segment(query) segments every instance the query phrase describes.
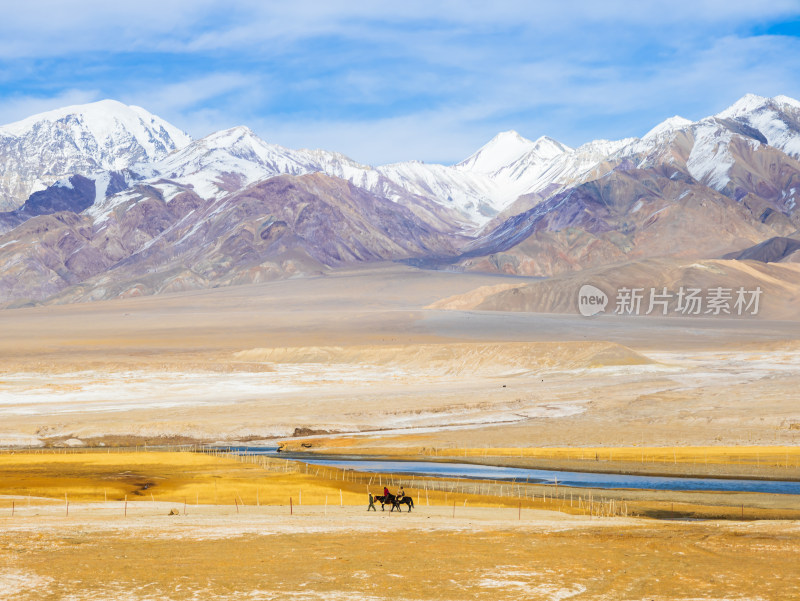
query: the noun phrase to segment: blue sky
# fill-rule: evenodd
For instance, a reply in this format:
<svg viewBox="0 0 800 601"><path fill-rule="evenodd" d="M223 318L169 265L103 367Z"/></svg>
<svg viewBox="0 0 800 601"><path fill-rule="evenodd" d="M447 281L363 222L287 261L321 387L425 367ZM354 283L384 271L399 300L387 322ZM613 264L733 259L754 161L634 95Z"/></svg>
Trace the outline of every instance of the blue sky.
<svg viewBox="0 0 800 601"><path fill-rule="evenodd" d="M362 162L375 164L411 159L449 163L461 160L501 130L514 129L530 139L546 134L574 147L592 139L642 135L655 124L675 113L694 120L721 110L746 93L800 97L800 3L795 1L677 0L669 3L600 1L518 2L352 2L232 2L145 0L115 6L106 0L74 2L29 0L21 6L4 6L0 30L0 124L51 108L109 98L144 107L198 137L226 127L245 124L266 140L288 146L336 149Z"/></svg>

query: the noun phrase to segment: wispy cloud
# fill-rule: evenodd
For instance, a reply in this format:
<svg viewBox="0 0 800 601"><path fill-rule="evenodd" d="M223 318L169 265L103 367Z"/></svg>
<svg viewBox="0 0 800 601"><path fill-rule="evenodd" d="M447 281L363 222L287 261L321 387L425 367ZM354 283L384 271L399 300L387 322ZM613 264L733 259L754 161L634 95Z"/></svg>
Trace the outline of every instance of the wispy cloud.
<svg viewBox="0 0 800 601"><path fill-rule="evenodd" d="M392 3L357 0L321 2L306 0L278 3L249 0L223 4L210 0L141 0L133 4L86 0L79 7L54 0L31 0L5 9L0 31L0 120L9 121L46 108L108 96L144 106L197 136L217 128L246 123L270 141L296 146L323 147L345 151L360 161L373 163L414 158L457 162L499 130L516 129L530 138L548 134L574 146L592 138L642 134L663 118L678 113L693 119L718 111L744 93L800 95L800 46L793 35L771 35L782 22L797 20L800 10L795 0L775 0L767 4L741 0L676 0L668 5L617 0L542 2L411 1Z"/></svg>
<svg viewBox="0 0 800 601"><path fill-rule="evenodd" d="M202 105L208 101L233 92L241 93L253 84L253 78L241 73L215 73L201 77L167 84L154 90L148 89L146 94L142 94L140 101L151 105L159 110L166 111L173 111L186 110ZM133 98L139 97L140 95L134 92Z"/></svg>
<svg viewBox="0 0 800 601"><path fill-rule="evenodd" d="M9 95L0 98L0 123L6 124L21 120L31 115L67 106L82 104L99 100L100 96L97 91L85 90L74 90L68 89L51 96L36 96L23 94Z"/></svg>

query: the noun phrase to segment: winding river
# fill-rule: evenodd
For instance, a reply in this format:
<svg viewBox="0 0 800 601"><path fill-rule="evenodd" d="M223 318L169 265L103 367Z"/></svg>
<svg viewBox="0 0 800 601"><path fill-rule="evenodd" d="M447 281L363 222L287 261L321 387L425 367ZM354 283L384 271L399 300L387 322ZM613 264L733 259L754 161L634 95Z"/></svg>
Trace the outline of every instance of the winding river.
<svg viewBox="0 0 800 601"><path fill-rule="evenodd" d="M366 472L402 474L419 476L526 482L534 484L547 484L586 488L734 492L750 492L800 495L800 482L791 481L651 476L604 473L560 471L443 462L358 459L320 458L307 455L300 456L277 453L274 447L233 447L229 452L263 455L298 460L310 464Z"/></svg>

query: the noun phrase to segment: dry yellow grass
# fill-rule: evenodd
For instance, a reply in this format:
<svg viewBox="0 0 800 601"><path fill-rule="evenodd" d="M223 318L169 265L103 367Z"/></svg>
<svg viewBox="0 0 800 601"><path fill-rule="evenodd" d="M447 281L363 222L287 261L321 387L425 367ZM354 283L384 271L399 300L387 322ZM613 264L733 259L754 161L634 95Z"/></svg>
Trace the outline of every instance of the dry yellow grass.
<svg viewBox="0 0 800 601"><path fill-rule="evenodd" d="M297 505L366 505L367 493L380 494L385 483L394 491L404 478L383 474L361 474L328 467L309 466L292 462L258 457L239 457L189 452L133 451L48 451L0 453L0 495L68 500L72 502L130 501L228 505L287 505L291 502ZM496 507L533 507L583 513L577 506L570 508L558 500L502 497L491 494L468 494L463 492L416 488L406 486L406 491L418 504ZM11 506L11 499L6 499L0 506Z"/></svg>
<svg viewBox="0 0 800 601"><path fill-rule="evenodd" d="M739 523L663 522L648 520L592 520L533 513L517 520L516 510L473 509L453 518L443 507L400 516L387 513L367 514L360 508L308 511L289 517L288 512L265 509L237 514L231 508L204 508L187 516L145 515L141 509L129 520L99 516L14 518L13 527L0 529L0 597L22 601L62 599L168 600L172 601L264 599L329 600L343 601L413 599L422 601L552 599L614 599L691 600L751 599L783 601L798 598L800 587L797 559L800 548L800 533L795 524L784 522Z"/></svg>
<svg viewBox="0 0 800 601"><path fill-rule="evenodd" d="M682 447L642 447L543 448L466 448L428 449L424 453L446 457L511 457L634 462L647 463L747 465L769 467L800 467L800 447L784 446L704 446Z"/></svg>
<svg viewBox="0 0 800 601"><path fill-rule="evenodd" d="M800 468L800 446L701 446L667 447L636 446L624 447L485 447L481 448L463 447L452 447L442 448L417 446L422 437L418 435L382 437L322 437L313 441L314 450L330 453L349 453L404 456L417 455L454 458L478 458L487 457L624 462L647 464L685 464L738 465L759 467ZM302 440L288 440L282 444L285 451L303 451Z"/></svg>
<svg viewBox="0 0 800 601"><path fill-rule="evenodd" d="M297 506L367 506L367 493L381 494L385 484L394 493L401 483L418 508L445 507L460 511L467 507L530 509L556 511L566 514L604 516L688 517L720 519L800 519L800 510L777 500L780 495L729 498L721 493L704 499L694 498L688 493L675 493L670 497L646 491L606 491L533 484L438 478L418 478L393 474L364 473L259 456L238 457L219 453L148 451L85 450L0 452L0 505L0 510L23 506L26 497L59 503L138 502L235 506Z"/></svg>
<svg viewBox="0 0 800 601"><path fill-rule="evenodd" d="M21 452L0 454L0 494L64 499L65 493L70 500L81 501L117 500L191 502L205 504L288 504L291 496L297 502L301 491L307 503L325 503L325 496L332 497L334 490L332 482L316 478L312 475L290 471L268 471L259 465L239 462L237 458L189 452L129 451L109 452L60 452L55 451ZM337 505L341 487L343 503L362 504L365 496L346 486L335 488Z"/></svg>

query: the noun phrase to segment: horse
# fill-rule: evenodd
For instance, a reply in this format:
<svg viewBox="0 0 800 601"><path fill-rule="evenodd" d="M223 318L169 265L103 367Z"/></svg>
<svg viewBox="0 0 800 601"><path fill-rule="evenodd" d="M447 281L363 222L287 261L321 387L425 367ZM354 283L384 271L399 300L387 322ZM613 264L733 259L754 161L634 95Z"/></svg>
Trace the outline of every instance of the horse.
<svg viewBox="0 0 800 601"><path fill-rule="evenodd" d="M382 506L382 510L385 510L385 505L388 504L392 505L392 512L396 507L400 512L401 510L400 504L404 504L409 507L408 511L410 512L414 505L413 499L409 496L405 496L399 499L391 493L387 495L377 495L374 497L375 501L380 502Z"/></svg>
<svg viewBox="0 0 800 601"><path fill-rule="evenodd" d="M411 512L411 510L414 506L413 498L409 496L405 496L399 499L396 499L395 506L400 512L401 510L400 505L405 504L408 506L408 512Z"/></svg>
<svg viewBox="0 0 800 601"><path fill-rule="evenodd" d="M373 498L376 502L380 502L382 506L382 511L386 510L385 509L384 505L388 504L392 505L392 512L396 506L399 510L399 507L395 495L390 493L387 495L377 495Z"/></svg>

